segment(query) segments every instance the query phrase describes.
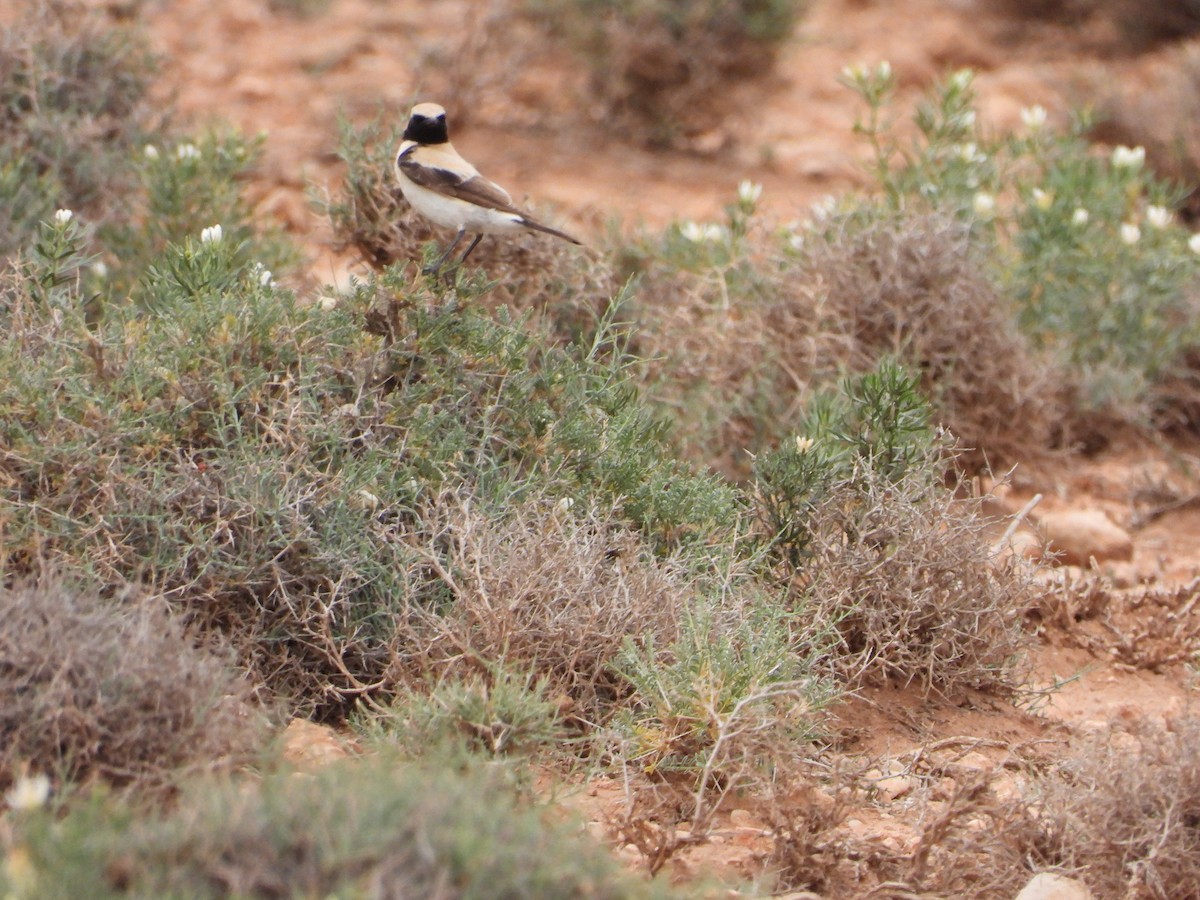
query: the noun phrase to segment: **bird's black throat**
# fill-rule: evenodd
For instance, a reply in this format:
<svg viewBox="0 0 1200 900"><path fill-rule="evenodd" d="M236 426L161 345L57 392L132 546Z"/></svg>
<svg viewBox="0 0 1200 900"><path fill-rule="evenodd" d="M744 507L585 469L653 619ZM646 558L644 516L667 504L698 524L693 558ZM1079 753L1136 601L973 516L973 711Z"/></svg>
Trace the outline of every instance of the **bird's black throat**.
<svg viewBox="0 0 1200 900"><path fill-rule="evenodd" d="M429 118L423 116L415 115L410 118L402 138L426 145L446 143L449 141L447 125L444 116Z"/></svg>

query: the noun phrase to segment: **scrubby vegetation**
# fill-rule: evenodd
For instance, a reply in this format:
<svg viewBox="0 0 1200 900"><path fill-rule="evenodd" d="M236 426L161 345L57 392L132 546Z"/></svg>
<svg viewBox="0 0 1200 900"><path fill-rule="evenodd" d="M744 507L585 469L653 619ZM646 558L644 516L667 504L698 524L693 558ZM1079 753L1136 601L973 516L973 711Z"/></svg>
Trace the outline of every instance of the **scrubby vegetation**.
<svg viewBox="0 0 1200 900"><path fill-rule="evenodd" d="M780 47L807 6L804 0L648 0L520 0L553 34L562 35L591 70L590 96L602 106L610 133L627 141L662 144L715 128L729 111L729 83L768 72Z"/></svg>
<svg viewBox="0 0 1200 900"><path fill-rule="evenodd" d="M887 125L894 81L887 66L843 73L867 105L858 129L875 149L874 191L839 199L802 224L766 222L757 185L744 182L719 223L686 222L587 254L555 242L490 241L445 284L418 274L430 237L389 181L394 132L344 129L347 181L324 205L343 248L356 248L377 270L345 291L292 291L288 242L256 220L240 189L259 147L233 134L172 132L143 108L149 62L135 33L42 9L0 62L7 125L0 143L0 250L0 484L2 697L5 887L16 895L232 895L667 896L667 887L621 879L596 849L563 834L529 796L531 764L553 763L621 779L627 801L610 826L656 870L684 845L706 840L721 804L739 797L766 804L780 886L829 885L861 848L838 836L841 796L865 791L866 775L841 772L829 713L856 691L913 685L926 695L1006 703L1021 693L1034 613L1054 608L1025 560L1001 553L972 476L1053 450L1067 453L1092 422L1191 424L1198 244L1171 210L1176 194L1131 147L1098 155L1077 129L1057 135L1030 109L1026 133L989 138L976 129L969 72L950 76L916 112L916 143L903 146ZM1104 819L1155 780L1186 793L1188 762L1162 757L1137 733L1139 773L1096 804L1063 786L1100 782L1087 753L1036 780L1039 793L1007 806L963 776L908 856L871 855L871 876L923 891L1008 891L1032 862L1081 871L1105 891L1186 883L1187 814L1152 848L1153 803L1122 822L1120 863L1102 867ZM574 7L594 19L589 52L631 63L629 40L712 41L743 61L788 33L795 3ZM372 757L297 779L263 750L265 724L276 710L356 729ZM689 73L654 90L640 82L607 99L615 115L650 116L666 135L686 126L669 118L706 84ZM961 873L943 861L986 818L995 837Z"/></svg>

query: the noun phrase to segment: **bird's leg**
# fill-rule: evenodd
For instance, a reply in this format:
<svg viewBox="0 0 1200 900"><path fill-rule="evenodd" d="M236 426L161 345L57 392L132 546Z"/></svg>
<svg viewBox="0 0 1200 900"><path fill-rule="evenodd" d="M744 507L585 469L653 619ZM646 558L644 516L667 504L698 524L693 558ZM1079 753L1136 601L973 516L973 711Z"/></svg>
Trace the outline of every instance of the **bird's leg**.
<svg viewBox="0 0 1200 900"><path fill-rule="evenodd" d="M465 229L460 228L455 237L442 254L433 264L425 266L422 270L425 275L434 275L438 273L447 259L465 235Z"/></svg>
<svg viewBox="0 0 1200 900"><path fill-rule="evenodd" d="M459 261L460 266L465 262L467 258L479 243L484 235L477 233L473 240Z"/></svg>

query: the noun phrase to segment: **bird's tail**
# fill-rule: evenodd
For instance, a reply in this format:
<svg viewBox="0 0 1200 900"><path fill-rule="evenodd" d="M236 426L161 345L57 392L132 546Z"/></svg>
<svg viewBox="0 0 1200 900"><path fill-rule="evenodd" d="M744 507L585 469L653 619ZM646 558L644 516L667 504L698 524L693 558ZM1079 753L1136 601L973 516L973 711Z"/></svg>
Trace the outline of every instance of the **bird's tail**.
<svg viewBox="0 0 1200 900"><path fill-rule="evenodd" d="M531 229L552 235L578 245L582 245L582 242L574 237L564 232L543 224L535 220L528 217L522 217L522 224Z"/></svg>

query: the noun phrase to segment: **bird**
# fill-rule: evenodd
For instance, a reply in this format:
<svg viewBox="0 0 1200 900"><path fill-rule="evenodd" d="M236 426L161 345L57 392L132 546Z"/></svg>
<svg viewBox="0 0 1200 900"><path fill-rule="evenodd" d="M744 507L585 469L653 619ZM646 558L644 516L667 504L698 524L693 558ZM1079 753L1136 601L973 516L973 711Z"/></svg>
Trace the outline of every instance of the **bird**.
<svg viewBox="0 0 1200 900"><path fill-rule="evenodd" d="M467 233L475 235L458 263L462 265L484 236L524 232L542 232L578 245L583 243L567 233L544 224L515 206L510 195L502 188L482 176L475 167L460 155L449 140L446 111L440 104L420 101L412 109L397 154L394 168L403 195L416 212L436 225L455 230L455 237L436 262L424 269L427 274L437 274Z"/></svg>

